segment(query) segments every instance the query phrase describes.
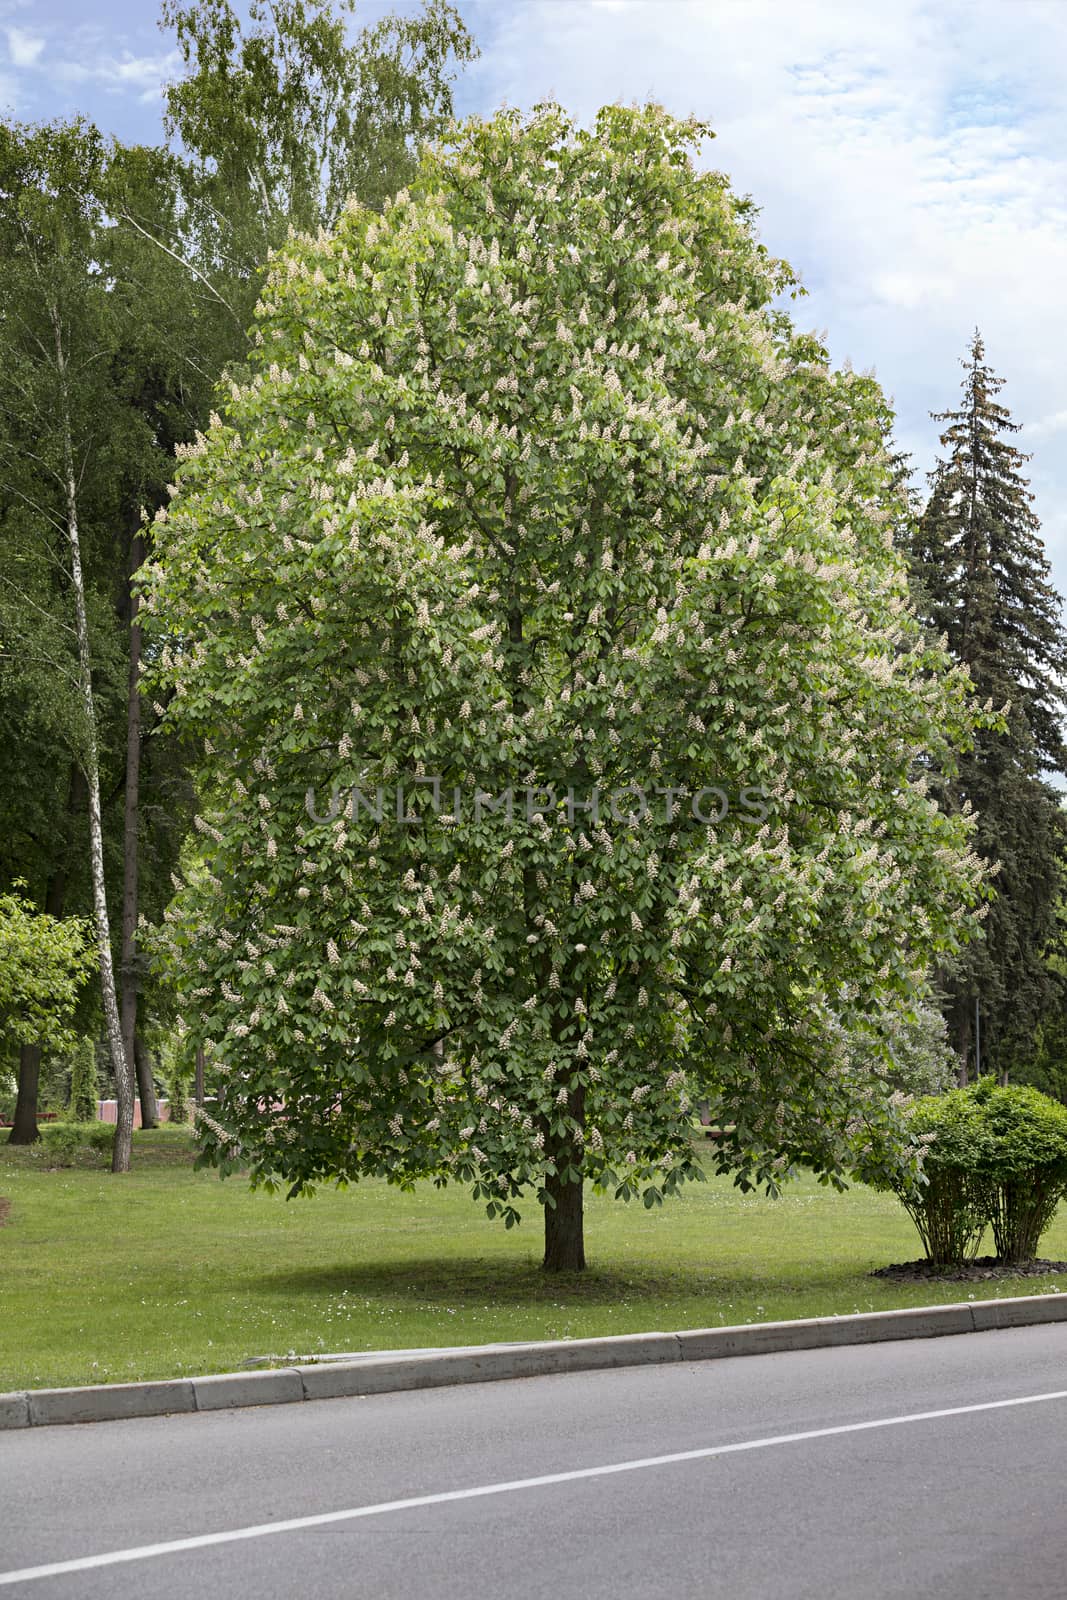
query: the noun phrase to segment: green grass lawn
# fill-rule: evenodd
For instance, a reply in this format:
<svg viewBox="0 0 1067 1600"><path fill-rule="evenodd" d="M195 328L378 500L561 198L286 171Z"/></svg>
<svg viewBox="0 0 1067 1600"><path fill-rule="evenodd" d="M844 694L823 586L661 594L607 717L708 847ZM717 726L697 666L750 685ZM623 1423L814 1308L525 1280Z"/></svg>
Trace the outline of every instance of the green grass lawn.
<svg viewBox="0 0 1067 1600"><path fill-rule="evenodd" d="M438 1191L428 1184L409 1196L376 1182L293 1202L250 1192L243 1181L191 1170L188 1136L178 1129L135 1135L135 1171L117 1179L97 1166L48 1171L41 1153L0 1146L0 1192L11 1204L0 1232L0 1389L134 1379L233 1369L246 1358L681 1329L1067 1289L1067 1276L969 1284L897 1285L868 1277L872 1268L920 1255L918 1237L895 1200L860 1187L839 1196L805 1178L776 1201L742 1194L715 1178L653 1212L590 1196L587 1220L588 1272L577 1279L547 1279L539 1270L541 1235L537 1207L510 1233L487 1219L462 1190ZM1050 1258L1067 1259L1067 1211L1062 1210L1041 1248Z"/></svg>

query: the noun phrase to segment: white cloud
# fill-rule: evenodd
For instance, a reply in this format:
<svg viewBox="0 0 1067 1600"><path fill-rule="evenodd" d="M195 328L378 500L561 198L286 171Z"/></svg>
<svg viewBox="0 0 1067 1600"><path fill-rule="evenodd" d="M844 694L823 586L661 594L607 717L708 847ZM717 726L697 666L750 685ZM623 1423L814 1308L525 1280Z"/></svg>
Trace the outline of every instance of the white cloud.
<svg viewBox="0 0 1067 1600"><path fill-rule="evenodd" d="M36 64L45 46L45 38L16 27L7 27L6 32L9 59L12 65L23 68L32 66Z"/></svg>
<svg viewBox="0 0 1067 1600"><path fill-rule="evenodd" d="M163 84L175 76L181 64L178 51L169 51L135 55L127 51L117 55L102 53L85 60L60 60L53 65L55 76L69 84L93 82L113 94L134 93L142 103L159 98Z"/></svg>
<svg viewBox="0 0 1067 1600"><path fill-rule="evenodd" d="M853 0L632 0L612 8L579 0L515 0L505 10L479 9L475 21L493 24L472 79L485 109L503 100L523 106L550 94L584 119L605 101L657 99L678 114L696 113L717 130L708 158L760 204L762 237L801 271L810 293L793 311L805 325L828 327L831 355L874 367L899 408L901 440L925 469L936 447L937 427L925 414L955 404L964 344L975 325L982 326L990 362L1009 379L1003 396L1018 421L1059 416L1065 404L1063 284L1067 283L1067 127L1060 110L1067 49L1067 7L1056 0L899 0L892 6L856 5ZM1039 443L1053 431L1040 423L1024 432L1050 551L1067 588L1067 468Z"/></svg>
<svg viewBox="0 0 1067 1600"><path fill-rule="evenodd" d="M1055 433L1067 431L1067 409L1061 409L1031 424L1028 429L1028 435L1030 439L1043 438Z"/></svg>
<svg viewBox="0 0 1067 1600"><path fill-rule="evenodd" d="M943 306L950 301L953 290L952 282L948 277L935 273L904 270L878 273L872 281L872 289L875 297L888 305L911 311L939 300Z"/></svg>

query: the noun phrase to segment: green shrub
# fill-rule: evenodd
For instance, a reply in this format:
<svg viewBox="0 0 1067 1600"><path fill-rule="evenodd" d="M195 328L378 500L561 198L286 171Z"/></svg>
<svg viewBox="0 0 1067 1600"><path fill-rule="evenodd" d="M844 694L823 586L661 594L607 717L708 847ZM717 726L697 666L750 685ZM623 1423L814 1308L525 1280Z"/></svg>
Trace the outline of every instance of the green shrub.
<svg viewBox="0 0 1067 1600"><path fill-rule="evenodd" d="M917 1227L928 1260L940 1264L959 1264L976 1256L989 1219L989 1192L974 1165L974 1157L982 1142L981 1113L968 1092L956 1090L942 1095L930 1095L915 1102L908 1116L909 1132L922 1148L922 1184L917 1187L894 1184L895 1191Z"/></svg>
<svg viewBox="0 0 1067 1600"><path fill-rule="evenodd" d="M921 1151L921 1180L917 1183L867 1150L856 1174L872 1185L894 1191L916 1225L929 1261L955 1266L975 1257L987 1226L992 1226L997 1258L1008 1264L1034 1259L1040 1239L1067 1192L1067 1107L1026 1086L999 1086L989 1077L975 1085L915 1101L906 1114L908 1133Z"/></svg>
<svg viewBox="0 0 1067 1600"><path fill-rule="evenodd" d="M1052 1221L1060 1201L1067 1195L1067 1107L1028 1086L996 1086L991 1079L984 1079L970 1091L981 1110L985 1135L983 1176L990 1189L990 1217L998 1259L1012 1264L1034 1259L1041 1237Z"/></svg>
<svg viewBox="0 0 1067 1600"><path fill-rule="evenodd" d="M56 1166L72 1166L78 1164L79 1157L91 1154L110 1154L114 1137L114 1126L99 1122L56 1122L41 1126L41 1145Z"/></svg>

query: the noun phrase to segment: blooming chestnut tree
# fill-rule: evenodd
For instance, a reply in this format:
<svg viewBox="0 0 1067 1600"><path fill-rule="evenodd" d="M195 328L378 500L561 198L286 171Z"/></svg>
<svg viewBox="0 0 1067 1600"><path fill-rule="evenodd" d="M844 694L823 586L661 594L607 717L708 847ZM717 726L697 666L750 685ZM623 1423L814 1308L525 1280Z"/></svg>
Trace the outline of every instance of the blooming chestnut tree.
<svg viewBox="0 0 1067 1600"><path fill-rule="evenodd" d="M169 720L203 748L200 852L165 926L186 1027L215 1063L222 1104L200 1127L207 1158L299 1192L324 1179L461 1180L510 1226L524 1194L544 1205L546 1267L583 1266L582 1183L651 1205L701 1172L691 1146L694 1105L706 1100L725 1131L716 1158L743 1183L769 1182L798 1162L840 1181L858 1123L890 1114L877 1052L844 1051L840 1037L907 1013L929 960L965 938L983 891L965 820L941 814L919 775L925 762L947 763L973 727L966 682L920 635L891 533L904 509L887 447L889 412L874 380L829 368L825 351L777 306L795 280L754 238L750 205L693 160L707 130L654 109L608 108L584 131L552 105L464 124L381 215L352 204L332 233L294 239L273 261L259 307L253 366L185 457L145 575L145 614Z"/></svg>

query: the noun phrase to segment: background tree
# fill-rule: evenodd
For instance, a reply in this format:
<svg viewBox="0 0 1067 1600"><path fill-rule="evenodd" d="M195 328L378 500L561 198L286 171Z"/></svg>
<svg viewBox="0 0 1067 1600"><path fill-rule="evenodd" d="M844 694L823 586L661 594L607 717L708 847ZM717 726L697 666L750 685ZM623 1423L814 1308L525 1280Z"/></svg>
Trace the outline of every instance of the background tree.
<svg viewBox="0 0 1067 1600"><path fill-rule="evenodd" d="M411 17L388 16L370 27L353 31L348 20L356 13L355 0L252 0L246 26L227 0L200 0L192 5L163 0L161 27L174 30L186 72L167 89L168 128L190 159L204 197L225 229L229 251L241 252L239 267L250 280L292 226L308 231L337 216L352 193L377 209L416 168L418 143L439 133L452 113L452 86L456 66L474 59L477 50L456 8L446 0L429 0Z"/></svg>
<svg viewBox="0 0 1067 1600"><path fill-rule="evenodd" d="M174 446L206 424L212 387L225 366L243 359L263 268L290 228L328 224L350 192L374 204L400 185L411 169L418 141L439 129L452 110L451 88L455 67L475 55L474 44L452 5L433 0L412 18L389 17L350 36L351 0L292 0L250 6L246 26L225 0L181 5L167 1L160 26L174 31L186 71L165 91L171 151L116 149L108 173L108 269L129 304L126 358L141 382L136 400L160 453L131 500L129 541L121 608L129 629L125 788L122 947L123 1040L137 1062L144 1125L157 1120L148 1051L137 1029L137 996L144 974L135 936L141 905L139 882L141 632L134 575L147 554L139 513L159 508ZM176 825L159 841L159 825L167 816L188 826L189 806L158 810L151 840L169 877L182 833ZM171 793L187 800L180 754L173 741L157 739L151 748Z"/></svg>
<svg viewBox="0 0 1067 1600"><path fill-rule="evenodd" d="M883 1076L888 1091L912 1097L943 1093L955 1085L958 1077L958 1060L948 1041L946 1024L935 994L923 998L910 996L905 1006L886 1005L879 1011L863 1019L842 1041L846 1058L861 1075L869 1076L873 1071Z"/></svg>
<svg viewBox="0 0 1067 1600"><path fill-rule="evenodd" d="M62 567L55 547L40 538L40 528L26 506L11 494L7 476L0 489L0 883L10 887L22 878L37 907L58 918L71 908L86 908L88 844L85 834L85 781L76 760L80 727L73 674L73 632ZM34 1139L42 1052L38 1041L19 1041L17 1071L20 1138Z"/></svg>
<svg viewBox="0 0 1067 1600"><path fill-rule="evenodd" d="M110 450L121 436L125 416L105 378L115 345L112 305L94 251L102 149L93 129L76 123L0 131L0 171L3 175L3 203L0 213L5 269L0 305L3 431L1 442L4 493L29 518L48 553L61 562L69 604L67 625L74 632L71 667L78 718L77 757L87 800L90 880L104 1018L118 1098L114 1167L127 1170L133 1117L132 1073L123 1051L114 974L107 895L101 783L101 744L95 677L91 548L93 513L115 494Z"/></svg>
<svg viewBox="0 0 1067 1600"><path fill-rule="evenodd" d="M32 902L21 893L1 893L0 898L0 1046L6 1054L11 1048L31 1044L37 1049L63 1050L75 1044L70 1026L81 988L92 965L91 926L77 918L58 919L38 912ZM35 1104L17 1101L9 1143L32 1144L39 1137Z"/></svg>
<svg viewBox="0 0 1067 1600"><path fill-rule="evenodd" d="M912 775L916 749L943 763L972 725L963 680L919 634L891 534L896 504L883 398L872 380L829 371L824 350L772 306L793 279L753 238L750 205L690 160L701 126L611 107L585 132L545 107L468 124L381 216L352 204L333 235L297 238L271 265L250 373L182 462L177 499L156 523L144 610L173 727L202 742L202 859L168 918L169 945L192 1042L211 1051L224 1103L203 1125L207 1155L297 1192L327 1178L460 1179L510 1224L526 1191L544 1205L547 1268L583 1266L582 1181L651 1204L700 1171L690 1143L693 1098L731 1128L718 1159L747 1185L803 1163L840 1182L857 1120L888 1115L881 1074L857 1074L837 1035L879 1006L919 999L924 960L957 944L980 887L965 820L941 814Z"/></svg>
<svg viewBox="0 0 1067 1600"><path fill-rule="evenodd" d="M293 5L254 9L247 35L227 5L169 7L165 17L177 30L190 76L170 86L172 151L107 143L88 124L4 130L2 175L8 224L34 159L42 226L62 230L64 207L80 206L82 249L67 258L68 288L97 313L99 339L86 368L99 402L88 421L93 451L79 482L83 561L92 641L104 881L112 906L120 905L114 952L124 1057L136 1073L144 1123L155 1121L155 1091L146 1038L158 1029L142 1003L145 966L136 941L139 917L158 920L192 810L184 751L141 703L139 599L133 578L146 553L143 518L163 502L175 446L206 424L213 386L225 364L244 358L257 282L271 244L285 238L289 200L309 225L350 180L364 182L379 197L410 168L412 142L450 110L451 62L469 58L473 45L453 12L438 4L407 20L389 19L347 41L345 7ZM55 415L25 378L24 361L0 380L0 526L0 838L0 883L27 876L36 901L53 913L89 905L89 792L81 763L85 744L67 562L47 519L34 440ZM20 1061L21 1102L34 1105L41 1051L25 1042ZM8 283L6 335L18 342L17 284ZM260 189L268 181L272 202L264 213Z"/></svg>
<svg viewBox="0 0 1067 1600"><path fill-rule="evenodd" d="M1013 1069L1013 1074L1019 1081L1067 1104L1067 1007L1062 1002L1051 1006L1037 1027L1031 1049L1021 1055ZM1059 994L1067 997L1067 952L1059 941L1048 956L1048 964L1059 986ZM1062 905L1058 915L1063 918Z"/></svg>
<svg viewBox="0 0 1067 1600"><path fill-rule="evenodd" d="M245 22L226 0L163 1L160 26L174 33L185 71L166 90L166 126L182 201L176 214L161 218L136 188L115 203L116 218L182 268L202 331L212 378L243 357L265 263L293 226L301 230L331 225L350 193L377 207L410 176L420 142L441 132L452 112L452 86L457 68L477 56L476 46L449 0L428 0L413 17L387 16L368 28L351 29L355 0L252 0Z"/></svg>
<svg viewBox="0 0 1067 1600"><path fill-rule="evenodd" d="M3 129L4 218L13 268L3 288L5 371L0 381L0 512L5 536L0 564L0 616L5 646L0 667L0 714L10 735L0 757L12 783L4 786L10 824L3 859L5 878L25 872L45 908L58 915L69 899L81 911L97 893L89 863L98 830L104 897L122 906L117 983L124 1058L139 1078L143 1121L154 1122L154 1086L136 1039L139 965L134 942L143 868L148 868L147 912L158 916L170 892L169 875L190 810L184 803L180 752L145 742L137 683L136 599L130 579L141 558L141 507L162 500L175 438L189 436L197 418L195 367L177 344L181 286L177 269L143 241L114 227L107 210L111 194L135 181L154 194L157 211L175 202L160 177L164 158L107 144L85 123ZM67 528L74 503L90 650L93 727L87 721ZM52 370L35 320L48 294L67 320L64 371ZM75 495L55 502L64 404L69 407ZM40 1060L35 1046L25 1046L21 1066L21 1099L31 1103ZM99 830L93 820L87 762L94 741L99 779ZM140 827L142 810L149 816L146 838ZM201 378L203 402L211 383Z"/></svg>
<svg viewBox="0 0 1067 1600"><path fill-rule="evenodd" d="M96 1045L91 1037L83 1035L71 1057L71 1070L69 1103L71 1120L78 1122L90 1122L97 1118L98 1091Z"/></svg>
<svg viewBox="0 0 1067 1600"><path fill-rule="evenodd" d="M136 574L146 555L146 520L163 501L176 443L189 439L204 415L221 358L215 328L201 318L187 270L142 231L124 224L123 209L134 205L144 222L162 234L176 225L183 206L181 168L165 151L112 145L102 183L102 212L98 248L109 282L117 333L114 367L135 431L116 475L122 484L122 503L111 551L114 601L126 651L121 816L115 815L115 832L122 844L120 998L124 1049L136 1072L143 1127L157 1125L156 1094L143 1037L152 1019L138 1016L145 967L136 942L139 917L158 918L170 891L170 876L191 818L191 791L180 746L160 733L157 715L141 704L140 673L142 647Z"/></svg>
<svg viewBox="0 0 1067 1600"><path fill-rule="evenodd" d="M1039 1027L1064 1005L1063 983L1049 957L1063 946L1062 905L1067 836L1060 797L1045 775L1067 771L1062 730L1067 637L1022 465L1028 459L1009 440L1018 427L996 397L1003 384L987 364L977 331L968 350L960 408L936 416L947 425L940 441L946 453L931 473L931 491L912 546L912 563L925 619L973 679L979 699L1008 707L1004 729L986 727L939 790L952 807L968 804L978 813L977 847L986 861L1000 863L986 934L942 980L952 1042L960 1061L961 1082L975 1069L975 1002L981 1007L982 1066L1000 1073L1025 1068Z"/></svg>

